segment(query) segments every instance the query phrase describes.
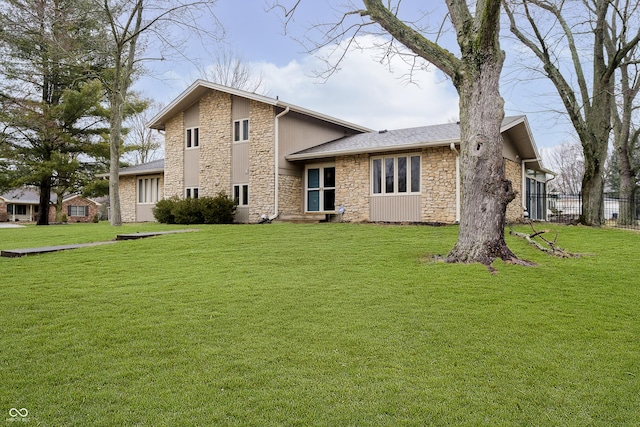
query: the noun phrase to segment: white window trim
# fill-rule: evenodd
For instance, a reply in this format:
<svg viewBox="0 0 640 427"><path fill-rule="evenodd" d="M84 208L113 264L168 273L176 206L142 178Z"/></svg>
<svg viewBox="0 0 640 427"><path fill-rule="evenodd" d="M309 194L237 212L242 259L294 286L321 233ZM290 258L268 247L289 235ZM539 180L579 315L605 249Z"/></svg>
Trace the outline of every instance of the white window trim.
<svg viewBox="0 0 640 427"><path fill-rule="evenodd" d="M141 176L137 177L136 184L136 203L139 205L151 205L156 203L162 198L161 179L161 175L155 175L153 176ZM141 188L140 183L141 181L145 183L144 190L144 201L139 201L141 200L141 196L140 192ZM149 197L146 197L147 191L149 189ZM148 180L149 187L146 186Z"/></svg>
<svg viewBox="0 0 640 427"><path fill-rule="evenodd" d="M336 163L318 163L312 164L305 165L304 178L304 212L313 214L336 213L335 205L333 211L324 209L324 202L323 193L325 189L328 189L336 191L336 186L324 188L324 174L323 172L325 168L334 168L334 173L336 170ZM318 211L310 211L308 208L308 193L309 189L308 182L308 169L321 169L320 178L320 188L314 188L311 190L320 190L321 194L320 199L323 209ZM333 179L335 179L337 185L337 177Z"/></svg>
<svg viewBox="0 0 640 427"><path fill-rule="evenodd" d="M246 142L249 141L250 136L250 129L249 118L242 118L244 119L234 120L232 134L233 132L233 142L236 143ZM247 125L246 139L243 139L244 135L244 125L245 121ZM238 124L239 136L236 132L236 122Z"/></svg>
<svg viewBox="0 0 640 427"><path fill-rule="evenodd" d="M422 162L422 153L406 153L383 156L375 156L370 158L370 196L375 197L395 196L418 195L422 193L422 171L423 167ZM407 158L407 192L398 192L398 158L403 157ZM394 188L393 192L386 192L385 160L390 158L394 158ZM412 180L411 161L411 157L419 157L420 170L419 171L419 187L418 191L411 191L411 178ZM381 160L382 164L381 175L381 193L374 193L374 169L373 165L375 160Z"/></svg>
<svg viewBox="0 0 640 427"><path fill-rule="evenodd" d="M249 185L250 184L246 183L233 184L233 196L236 201L236 189L238 189L237 206L241 207L245 207L249 205L249 197L250 193L249 190ZM244 202L246 194L246 204Z"/></svg>
<svg viewBox="0 0 640 427"><path fill-rule="evenodd" d="M185 140L184 145L186 150L198 149L199 147L200 136L199 131L199 126L191 127L185 129L184 140ZM196 140L195 136L196 132L198 134L198 138ZM188 138L189 134L191 138ZM188 144L191 143L191 146Z"/></svg>
<svg viewBox="0 0 640 427"><path fill-rule="evenodd" d="M187 198L194 198L196 199L200 197L199 191L199 187L195 186L196 187L187 187L185 188L184 197ZM196 191L199 194L195 195Z"/></svg>

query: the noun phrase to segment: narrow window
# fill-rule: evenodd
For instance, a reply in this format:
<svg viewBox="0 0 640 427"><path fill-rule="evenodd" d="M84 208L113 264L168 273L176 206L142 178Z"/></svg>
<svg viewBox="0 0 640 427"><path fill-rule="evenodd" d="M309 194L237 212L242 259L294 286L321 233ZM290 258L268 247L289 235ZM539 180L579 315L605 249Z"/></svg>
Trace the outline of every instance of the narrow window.
<svg viewBox="0 0 640 427"><path fill-rule="evenodd" d="M385 193L394 193L394 158L385 158Z"/></svg>
<svg viewBox="0 0 640 427"><path fill-rule="evenodd" d="M186 148L195 148L199 147L199 128L195 127L196 128L192 128L186 129L185 136L185 144Z"/></svg>
<svg viewBox="0 0 640 427"><path fill-rule="evenodd" d="M373 162L373 194L380 194L382 190L382 159L374 159Z"/></svg>
<svg viewBox="0 0 640 427"><path fill-rule="evenodd" d="M248 185L246 184L242 186L243 191L242 204L246 206L247 204L248 206L248 200L249 196L248 191Z"/></svg>
<svg viewBox="0 0 640 427"><path fill-rule="evenodd" d="M249 119L240 120L234 121L233 126L233 138L234 142L241 142L249 140Z"/></svg>
<svg viewBox="0 0 640 427"><path fill-rule="evenodd" d="M398 193L407 193L407 157L398 157L397 161L398 175Z"/></svg>
<svg viewBox="0 0 640 427"><path fill-rule="evenodd" d="M411 192L420 192L420 180L421 182L420 175L420 156L411 156Z"/></svg>

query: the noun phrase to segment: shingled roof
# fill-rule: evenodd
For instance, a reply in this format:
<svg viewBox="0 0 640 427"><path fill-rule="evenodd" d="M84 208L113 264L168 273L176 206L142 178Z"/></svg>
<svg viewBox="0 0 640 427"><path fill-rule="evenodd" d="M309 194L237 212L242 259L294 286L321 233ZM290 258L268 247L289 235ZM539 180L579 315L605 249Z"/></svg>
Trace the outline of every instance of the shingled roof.
<svg viewBox="0 0 640 427"><path fill-rule="evenodd" d="M460 128L459 123L447 123L420 127L364 133L345 137L332 141L291 154L285 157L289 160L303 160L341 155L378 152L407 149L449 145L460 141ZM511 116L504 119L502 125L503 131L524 118L524 116Z"/></svg>

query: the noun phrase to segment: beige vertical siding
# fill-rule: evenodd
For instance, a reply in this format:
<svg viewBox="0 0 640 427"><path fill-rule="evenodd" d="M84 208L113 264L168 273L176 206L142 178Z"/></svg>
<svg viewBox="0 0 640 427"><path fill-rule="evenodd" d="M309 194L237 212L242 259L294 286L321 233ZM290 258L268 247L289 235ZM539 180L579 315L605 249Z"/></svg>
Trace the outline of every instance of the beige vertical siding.
<svg viewBox="0 0 640 427"><path fill-rule="evenodd" d="M249 208L246 206L238 206L235 213L235 222L240 223L246 223L250 222L249 219Z"/></svg>
<svg viewBox="0 0 640 427"><path fill-rule="evenodd" d="M196 103L191 107L184 112L184 124L185 128L197 127L200 125L199 112L199 103Z"/></svg>
<svg viewBox="0 0 640 427"><path fill-rule="evenodd" d="M249 182L249 142L238 142L232 144L232 184L245 183Z"/></svg>
<svg viewBox="0 0 640 427"><path fill-rule="evenodd" d="M199 157L200 152L199 148L192 148L190 149L185 149L184 154L184 187L199 187Z"/></svg>
<svg viewBox="0 0 640 427"><path fill-rule="evenodd" d="M232 115L231 119L236 120L245 119L249 117L249 99L236 96L232 96Z"/></svg>
<svg viewBox="0 0 640 427"><path fill-rule="evenodd" d="M400 222L406 221L411 222L417 222L421 221L421 195L398 195L388 196L373 196L369 198L370 202L370 215L371 221L377 221Z"/></svg>
<svg viewBox="0 0 640 427"><path fill-rule="evenodd" d="M291 112L279 119L279 169L298 169L295 165L285 160L286 155L330 141L345 136L345 130L337 126L303 116L297 113Z"/></svg>

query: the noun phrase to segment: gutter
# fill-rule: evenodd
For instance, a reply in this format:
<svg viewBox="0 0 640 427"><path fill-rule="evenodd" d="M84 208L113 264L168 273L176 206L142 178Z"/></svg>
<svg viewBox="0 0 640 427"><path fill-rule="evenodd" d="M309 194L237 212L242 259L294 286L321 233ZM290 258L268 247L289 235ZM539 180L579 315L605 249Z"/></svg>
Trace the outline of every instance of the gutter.
<svg viewBox="0 0 640 427"><path fill-rule="evenodd" d="M277 216L279 213L279 201L278 203L279 195L279 119L285 115L290 112L290 108L288 105L282 112L275 116L275 131L274 129L275 137L274 162L274 212L273 214Z"/></svg>

